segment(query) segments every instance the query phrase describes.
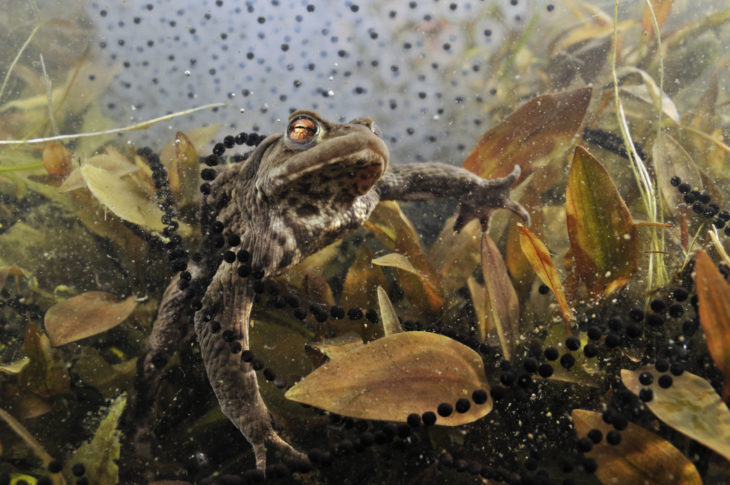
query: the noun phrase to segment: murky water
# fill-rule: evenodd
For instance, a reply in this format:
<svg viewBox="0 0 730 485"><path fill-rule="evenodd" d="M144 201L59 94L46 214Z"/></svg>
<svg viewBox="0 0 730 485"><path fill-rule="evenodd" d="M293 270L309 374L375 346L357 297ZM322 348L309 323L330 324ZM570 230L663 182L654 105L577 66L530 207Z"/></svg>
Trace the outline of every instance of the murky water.
<svg viewBox="0 0 730 485"><path fill-rule="evenodd" d="M730 356L728 167L728 74L730 15L725 2L651 1L604 1L412 1L314 2L155 1L95 2L2 0L0 23L0 484L47 483L409 483L726 483L730 477ZM380 203L368 220L277 278L255 279L267 264L246 252L246 240L292 248L263 231L222 223L256 216L243 181L214 210L200 202L239 166L266 135L286 132L289 138L316 133L313 145L328 141L338 123L363 117L388 147L391 171L408 162L442 162L492 180L522 167L510 196L530 213L530 225L504 209L491 214L487 238L475 220L455 234L456 215L498 204L449 170L447 176L416 170L414 181L394 183L401 201ZM297 208L298 222L335 206L319 205L330 189L368 192L378 176L340 165L317 169L275 199ZM215 393L222 387L246 389L237 408L243 422L271 424L285 446L243 435L222 411ZM226 328L234 293L245 286L254 300L250 331ZM229 382L210 381L206 370L226 368L213 356L231 353L241 374ZM182 281L179 299L165 299L165 288L180 272ZM258 172L235 172L265 183L267 155ZM218 268L234 280L216 294ZM205 293L223 295L224 304L205 307ZM311 114L289 121L295 110L313 110L330 124ZM264 411L249 411L259 388ZM207 352L208 339L226 344ZM235 380L253 374L253 387Z"/></svg>

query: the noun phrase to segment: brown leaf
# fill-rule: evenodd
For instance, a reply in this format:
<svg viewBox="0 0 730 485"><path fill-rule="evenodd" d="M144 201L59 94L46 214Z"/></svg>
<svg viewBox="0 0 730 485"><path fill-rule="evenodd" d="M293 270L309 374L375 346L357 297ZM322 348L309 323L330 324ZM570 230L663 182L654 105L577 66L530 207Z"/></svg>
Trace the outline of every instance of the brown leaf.
<svg viewBox="0 0 730 485"><path fill-rule="evenodd" d="M521 299L527 299L534 280L535 273L532 269L530 263L521 249L520 244L520 232L517 225L511 224L507 230L507 234L505 254L505 263L508 269L519 297ZM534 222L530 225L539 229L540 225Z"/></svg>
<svg viewBox="0 0 730 485"><path fill-rule="evenodd" d="M587 83L591 83L601 71L608 57L612 43L612 35L606 35L602 37L585 39L569 46L552 56L547 67L547 73L553 81L554 88L559 90L567 88L578 75Z"/></svg>
<svg viewBox="0 0 730 485"><path fill-rule="evenodd" d="M7 385L5 389L5 395L1 397L7 402L8 409L14 412L19 418L24 420L41 416L48 413L53 409L48 399L41 398L36 394L32 392L21 390L17 386Z"/></svg>
<svg viewBox="0 0 730 485"><path fill-rule="evenodd" d="M397 253L391 253L372 260L373 264L395 268L397 272L399 280L404 292L411 303L420 307L424 310L431 313L438 313L443 306L444 302L440 290L432 281L427 274L425 274L415 267L411 261L405 255Z"/></svg>
<svg viewBox="0 0 730 485"><path fill-rule="evenodd" d="M423 250L416 230L394 201L385 201L378 204L365 225L386 248L402 256L388 255L381 265L392 266L398 268L397 273L399 281L407 297L411 303L423 312L432 314L440 312L443 306L443 291L438 278L432 268ZM375 259L374 264L379 264Z"/></svg>
<svg viewBox="0 0 730 485"><path fill-rule="evenodd" d="M627 283L636 271L638 256L638 241L636 227L624 202L605 168L582 147L578 146L575 151L569 176L565 205L566 209L568 233L576 272L592 294L597 295L602 293L609 295Z"/></svg>
<svg viewBox="0 0 730 485"><path fill-rule="evenodd" d="M707 254L700 249L696 254L695 269L700 321L705 335L709 351L716 365L723 373L725 377L722 394L723 400L727 400L730 393L730 287Z"/></svg>
<svg viewBox="0 0 730 485"><path fill-rule="evenodd" d="M68 393L70 388L70 381L64 364L56 350L52 348L49 339L37 325L31 322L26 328L22 350L30 359L30 363L20 372L19 381L21 386L42 397L50 397L55 395Z"/></svg>
<svg viewBox="0 0 730 485"><path fill-rule="evenodd" d="M177 132L175 138L167 145L163 149L160 154L160 159L163 165L167 170L170 182L170 187L174 194L179 195L178 204L184 205L192 202L197 193L199 179L198 154L202 152L204 147L210 142L220 128L221 124L215 124L183 132Z"/></svg>
<svg viewBox="0 0 730 485"><path fill-rule="evenodd" d="M352 332L338 337L327 339L322 343L318 344L305 344L305 350L310 358L317 367L329 360L334 360L339 358L364 345L362 338Z"/></svg>
<svg viewBox="0 0 730 485"><path fill-rule="evenodd" d="M451 295L464 286L464 281L472 274L479 263L479 236L481 232L481 226L476 219L471 221L457 233L452 229L457 216L455 215L445 221L444 227L436 240L431 246L427 254L428 260L441 283L445 295Z"/></svg>
<svg viewBox="0 0 730 485"><path fill-rule="evenodd" d="M65 177L72 171L73 167L71 161L71 154L66 150L64 146L57 142L49 142L44 145L42 156L42 160L45 168L48 174L56 176Z"/></svg>
<svg viewBox="0 0 730 485"><path fill-rule="evenodd" d="M669 16L671 12L673 0L650 0L660 31ZM644 9L642 16L642 33L646 36L648 40L652 41L656 36L654 29L652 16L648 4Z"/></svg>
<svg viewBox="0 0 730 485"><path fill-rule="evenodd" d="M561 310L561 314L565 323L566 334L570 336L570 323L572 319L572 311L568 303L557 271L546 247L537 237L524 226L518 223L517 225L520 233L519 241L521 249L535 272L545 285L549 287L555 295Z"/></svg>
<svg viewBox="0 0 730 485"><path fill-rule="evenodd" d="M463 167L478 175L487 178L507 176L516 164L523 168L522 179L534 171L536 162L550 155L557 155L565 150L583 122L591 96L591 88L582 88L571 91L540 96L528 102L514 112L501 123L486 132L465 160Z"/></svg>
<svg viewBox="0 0 730 485"><path fill-rule="evenodd" d="M362 245L358 250L354 260L347 272L339 301L342 306L346 308L354 307L365 308L376 308L378 301L377 288L380 286L386 287L387 281L380 267L372 263L373 258L373 254L370 248L366 245Z"/></svg>
<svg viewBox="0 0 730 485"><path fill-rule="evenodd" d="M730 460L730 411L707 381L689 372L685 372L679 376L673 376L672 386L665 389L657 385L651 385L654 398L645 404L661 421ZM637 396L643 386L639 381L639 375L644 372L652 373L655 383L660 376L653 367L648 366L632 371L624 369L620 373L624 385Z"/></svg>
<svg viewBox="0 0 730 485"><path fill-rule="evenodd" d="M133 295L122 301L118 301L113 295L103 292L93 291L76 296L52 306L46 313L44 318L45 328L49 335L52 345L56 347L98 334L113 328L125 320L137 306L136 299Z"/></svg>
<svg viewBox="0 0 730 485"><path fill-rule="evenodd" d="M12 275L13 276L27 276L25 272L21 268L17 266L5 266L0 268L0 290L4 288L8 276Z"/></svg>
<svg viewBox="0 0 730 485"><path fill-rule="evenodd" d="M490 327L496 330L506 360L509 360L515 344L514 340L519 334L519 320L520 312L518 298L509 276L501 254L493 241L486 232L482 234L481 247L481 260L482 272L485 284L485 328L478 328L480 338L484 343Z"/></svg>
<svg viewBox="0 0 730 485"><path fill-rule="evenodd" d="M621 431L621 442L617 445L608 444L604 439L585 455L594 459L599 464L596 475L602 483L607 485L619 483L626 484L659 485L702 485L702 480L693 463L670 443L640 426L629 423L626 429ZM601 413L578 409L574 409L571 414L574 425L580 437L586 436L591 429L599 429L604 435L612 430L612 426L604 422Z"/></svg>
<svg viewBox="0 0 730 485"><path fill-rule="evenodd" d="M324 364L287 391L286 397L297 402L304 403L346 416L355 418L404 422L410 413L434 412L441 402L455 403L458 398L470 399L473 391L479 389L488 390L481 357L471 349L445 336L427 332L404 332L385 337L351 351L342 357ZM455 412L449 417L438 417L437 425L455 426L475 421L491 412L491 399L486 404L478 405L473 403L466 413Z"/></svg>

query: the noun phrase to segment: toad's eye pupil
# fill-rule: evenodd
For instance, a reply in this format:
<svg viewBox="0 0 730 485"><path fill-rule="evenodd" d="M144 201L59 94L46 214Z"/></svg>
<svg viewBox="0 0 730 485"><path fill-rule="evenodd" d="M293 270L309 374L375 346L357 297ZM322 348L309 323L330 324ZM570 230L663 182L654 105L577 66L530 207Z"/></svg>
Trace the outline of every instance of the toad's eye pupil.
<svg viewBox="0 0 730 485"><path fill-rule="evenodd" d="M290 139L296 142L305 142L312 138L316 134L317 130L316 125L313 120L306 118L300 118L291 122L288 128L288 135Z"/></svg>

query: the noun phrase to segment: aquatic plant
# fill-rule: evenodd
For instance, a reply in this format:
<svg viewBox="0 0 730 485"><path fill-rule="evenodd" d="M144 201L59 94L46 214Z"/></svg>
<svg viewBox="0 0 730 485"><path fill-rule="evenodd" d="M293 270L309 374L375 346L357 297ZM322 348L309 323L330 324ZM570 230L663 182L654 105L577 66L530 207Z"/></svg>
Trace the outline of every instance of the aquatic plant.
<svg viewBox="0 0 730 485"><path fill-rule="evenodd" d="M582 2L546 4L511 1L484 6L347 4L331 11L355 20L327 23L322 5L211 5L205 13L176 12L162 4L139 4L134 12L96 6L70 14L10 1L7 19L19 19L0 88L0 272L1 306L0 427L0 483L103 483L175 480L206 483L256 483L265 479L245 441L220 412L193 345L166 336L172 358L157 361L159 386L152 402L139 401L139 367L162 290L202 242L223 259L234 244L201 220L197 200L219 165L240 162L292 105L340 114L346 111L378 118L395 159L448 159L487 179L505 176L518 164L523 170L514 195L531 213L529 226L498 212L486 233L475 221L454 232L454 204L382 203L363 228L312 256L280 278L258 282L249 349L238 349L243 362L258 371L259 385L281 436L308 457L300 461L270 458L265 478L316 483L490 482L523 483L708 483L727 481L730 455L730 316L726 141L728 12L711 7L693 18L689 3L661 1L618 3L610 11ZM180 61L186 43L216 45L216 54ZM149 56L170 61L170 72L151 74ZM134 442L146 411L151 418L148 441ZM244 33L226 29L226 15L246 20ZM142 33L149 22L172 30L159 38ZM125 92L155 89L151 99ZM152 122L170 124L176 133L161 131ZM228 91L228 106L214 105Z"/></svg>

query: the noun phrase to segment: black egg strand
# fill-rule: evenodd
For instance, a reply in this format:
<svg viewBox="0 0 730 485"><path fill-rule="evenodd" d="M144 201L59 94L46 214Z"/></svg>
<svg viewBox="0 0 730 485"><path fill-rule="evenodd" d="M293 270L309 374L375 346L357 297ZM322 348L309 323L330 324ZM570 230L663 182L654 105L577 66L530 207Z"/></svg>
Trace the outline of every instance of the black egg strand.
<svg viewBox="0 0 730 485"><path fill-rule="evenodd" d="M684 202L697 214L706 219L712 219L711 224L719 230L723 230L725 236L730 236L730 224L727 223L730 221L730 211L722 209L716 204L711 202L713 198L706 192L701 192L697 188L693 189L691 185L682 181L680 177L675 176L670 179L671 185L677 188L678 192L683 195Z"/></svg>

